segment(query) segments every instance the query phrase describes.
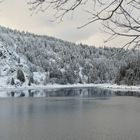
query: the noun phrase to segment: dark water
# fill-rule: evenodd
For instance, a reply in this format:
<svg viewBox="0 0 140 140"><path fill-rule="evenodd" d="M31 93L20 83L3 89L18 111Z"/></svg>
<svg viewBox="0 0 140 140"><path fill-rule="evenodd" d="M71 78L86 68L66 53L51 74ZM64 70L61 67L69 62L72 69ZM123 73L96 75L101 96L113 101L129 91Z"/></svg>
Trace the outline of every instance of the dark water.
<svg viewBox="0 0 140 140"><path fill-rule="evenodd" d="M140 102L139 93L133 92L114 92L90 88L89 89L85 89L63 89L56 91L49 91L45 90L39 91L32 90L28 91L5 91L5 93L8 98L0 98L0 140L140 140ZM10 98L13 97L23 97L26 96L31 96L27 98ZM44 96L37 98L31 98L33 97L37 97L39 96Z"/></svg>

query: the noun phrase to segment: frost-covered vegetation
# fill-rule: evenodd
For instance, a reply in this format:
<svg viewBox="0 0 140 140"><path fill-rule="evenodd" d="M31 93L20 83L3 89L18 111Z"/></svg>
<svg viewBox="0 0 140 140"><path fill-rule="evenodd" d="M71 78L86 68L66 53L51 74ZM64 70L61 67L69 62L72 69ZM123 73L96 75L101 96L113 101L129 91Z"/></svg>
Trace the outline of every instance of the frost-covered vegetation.
<svg viewBox="0 0 140 140"><path fill-rule="evenodd" d="M115 83L119 84L120 85L124 84L131 85L140 85L140 56L137 56L139 57L135 60L131 60L126 66L122 66L119 71L118 75L116 76Z"/></svg>
<svg viewBox="0 0 140 140"><path fill-rule="evenodd" d="M101 48L97 48L93 46L89 46L81 44L77 45L76 44L65 41L51 37L45 36L41 36L29 33L24 32L20 32L16 30L13 30L2 27L0 27L0 75L1 79L5 77L7 78L6 81L7 84L16 85L21 85L25 83L29 85L34 84L43 84L43 85L56 83L60 84L89 83L107 83L114 82L114 79L118 84L121 79L115 80L117 75L123 67L127 67L127 64L132 60L136 60L138 57L138 51L132 51L127 50L125 53L129 55L122 55L123 49L120 54L112 57L112 54L115 54L120 49L105 47Z"/></svg>

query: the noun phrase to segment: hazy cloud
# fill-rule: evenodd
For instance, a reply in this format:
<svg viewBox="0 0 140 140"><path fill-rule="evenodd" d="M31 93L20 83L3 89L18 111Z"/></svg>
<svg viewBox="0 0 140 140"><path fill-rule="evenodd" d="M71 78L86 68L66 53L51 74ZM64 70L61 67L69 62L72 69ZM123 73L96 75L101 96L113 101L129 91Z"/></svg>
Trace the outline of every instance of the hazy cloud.
<svg viewBox="0 0 140 140"><path fill-rule="evenodd" d="M102 33L99 30L99 24L93 24L86 27L82 29L77 29L77 27L83 24L86 18L86 14L80 13L81 14L76 13L71 19L71 17L67 17L64 21L60 23L56 22L51 22L49 21L53 18L52 17L51 11L45 13L41 13L35 14L31 17L31 13L29 10L29 5L27 5L27 0L5 0L0 6L0 23L1 25L15 29L27 31L39 34L48 35L52 36L66 40L74 42L82 42L87 44L94 45L103 46L104 42L106 36Z"/></svg>

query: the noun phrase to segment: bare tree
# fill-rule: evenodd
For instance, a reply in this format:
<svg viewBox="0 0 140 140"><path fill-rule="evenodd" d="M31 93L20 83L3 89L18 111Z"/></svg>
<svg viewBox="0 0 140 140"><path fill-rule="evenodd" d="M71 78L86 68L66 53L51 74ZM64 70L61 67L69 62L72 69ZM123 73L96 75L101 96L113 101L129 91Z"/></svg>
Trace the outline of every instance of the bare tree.
<svg viewBox="0 0 140 140"><path fill-rule="evenodd" d="M111 40L120 36L127 37L129 38L129 40L123 47L129 48L129 47L133 46L134 49L140 45L140 0L30 0L29 4L31 5L31 10L36 11L40 10L42 11L49 10L49 8L50 8L56 11L55 15L56 19L63 20L64 16L76 10L76 9L80 10L79 6L85 9L83 10L89 14L88 18L82 26L81 26L77 28L82 28L92 23L99 21L103 24L105 32L109 33L111 37L107 39L107 41ZM89 6L92 7L90 11Z"/></svg>

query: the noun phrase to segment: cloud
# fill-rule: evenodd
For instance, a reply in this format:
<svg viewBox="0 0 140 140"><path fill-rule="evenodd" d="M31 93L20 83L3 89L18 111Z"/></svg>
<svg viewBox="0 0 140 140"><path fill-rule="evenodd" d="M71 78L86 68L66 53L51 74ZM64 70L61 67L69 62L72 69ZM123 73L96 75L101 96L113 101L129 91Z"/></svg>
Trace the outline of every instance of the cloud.
<svg viewBox="0 0 140 140"><path fill-rule="evenodd" d="M109 34L108 34L101 32L97 32L93 35L92 35L88 38L81 40L76 41L76 43L81 43L85 44L92 45L99 47L107 46L110 47L116 47L120 48L124 46L122 45L125 45L129 40L129 38L125 37L120 37L112 39L114 40L108 41L106 43L106 40L110 37Z"/></svg>
<svg viewBox="0 0 140 140"><path fill-rule="evenodd" d="M91 45L102 46L104 45L104 40L106 39L106 35L102 33L101 33L99 29L100 25L99 23L95 23L81 29L76 28L84 24L84 21L86 21L87 17L86 13L75 13L73 17L72 18L69 14L67 17L66 16L64 21L59 23L57 22L50 22L50 19L52 19L52 15L53 11L50 9L49 11L42 13L35 14L31 17L31 13L29 10L29 5L27 5L27 0L7 0L0 4L0 23L1 25L15 29L27 31L38 34L47 35L53 36L59 38L69 41L74 42L80 42ZM107 45L117 45L121 43L122 39L119 41L115 41L111 44L112 43L108 43Z"/></svg>

